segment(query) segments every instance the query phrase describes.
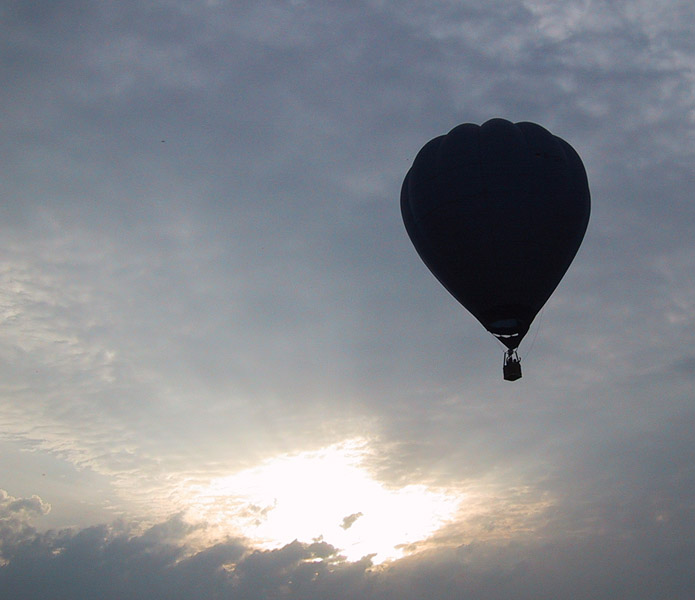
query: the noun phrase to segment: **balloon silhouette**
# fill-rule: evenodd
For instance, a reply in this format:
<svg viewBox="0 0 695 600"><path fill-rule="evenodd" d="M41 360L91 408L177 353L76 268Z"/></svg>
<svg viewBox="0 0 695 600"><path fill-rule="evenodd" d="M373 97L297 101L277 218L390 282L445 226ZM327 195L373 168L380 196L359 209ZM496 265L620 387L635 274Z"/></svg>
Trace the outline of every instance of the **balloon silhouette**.
<svg viewBox="0 0 695 600"><path fill-rule="evenodd" d="M590 210L590 196L586 173L580 157L568 143L536 124L528 122L513 123L503 119L492 119L481 125L465 123L428 142L419 152L405 178L401 192L401 211L407 232L419 255L441 284L496 337L509 348L505 358L505 379L517 379L522 375L516 350L535 317L558 285L578 250L588 225Z"/></svg>

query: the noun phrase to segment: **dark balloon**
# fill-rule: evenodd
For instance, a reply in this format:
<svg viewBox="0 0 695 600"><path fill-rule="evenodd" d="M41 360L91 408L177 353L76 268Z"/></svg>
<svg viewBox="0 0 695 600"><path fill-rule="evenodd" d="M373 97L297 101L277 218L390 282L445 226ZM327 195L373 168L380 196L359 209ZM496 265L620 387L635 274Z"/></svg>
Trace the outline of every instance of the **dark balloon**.
<svg viewBox="0 0 695 600"><path fill-rule="evenodd" d="M586 173L580 157L569 144L540 126L529 122L512 123L503 119L493 119L481 125L463 124L426 144L418 154L403 183L401 194L401 210L406 229L419 255L435 276L457 300L512 351L517 348L534 318L556 288L579 248L587 227L590 211L590 196Z"/></svg>

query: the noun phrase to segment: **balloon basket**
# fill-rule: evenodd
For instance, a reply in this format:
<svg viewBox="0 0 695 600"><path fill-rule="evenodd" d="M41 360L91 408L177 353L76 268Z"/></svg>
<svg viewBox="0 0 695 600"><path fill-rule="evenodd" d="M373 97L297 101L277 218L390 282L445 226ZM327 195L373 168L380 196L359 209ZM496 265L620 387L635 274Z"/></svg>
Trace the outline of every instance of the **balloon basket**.
<svg viewBox="0 0 695 600"><path fill-rule="evenodd" d="M503 376L505 381L514 381L519 379L522 377L520 360L515 350L510 350L505 353L503 367Z"/></svg>

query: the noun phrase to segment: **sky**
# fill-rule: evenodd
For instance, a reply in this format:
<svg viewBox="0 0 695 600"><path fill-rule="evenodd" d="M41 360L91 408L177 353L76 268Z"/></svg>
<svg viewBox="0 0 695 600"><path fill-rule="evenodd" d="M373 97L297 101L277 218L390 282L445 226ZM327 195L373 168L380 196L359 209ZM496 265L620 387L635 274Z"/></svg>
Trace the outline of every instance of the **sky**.
<svg viewBox="0 0 695 600"><path fill-rule="evenodd" d="M0 473L0 586L10 598L164 598L577 599L689 600L695 596L695 169L695 5L689 0L589 0L275 1L73 0L40 3L3 0L0 4ZM524 378L514 383L502 381L502 346L435 281L410 244L400 216L400 185L420 146L463 122L482 123L494 117L539 123L572 144L584 160L592 195L592 219L577 258L520 347Z"/></svg>

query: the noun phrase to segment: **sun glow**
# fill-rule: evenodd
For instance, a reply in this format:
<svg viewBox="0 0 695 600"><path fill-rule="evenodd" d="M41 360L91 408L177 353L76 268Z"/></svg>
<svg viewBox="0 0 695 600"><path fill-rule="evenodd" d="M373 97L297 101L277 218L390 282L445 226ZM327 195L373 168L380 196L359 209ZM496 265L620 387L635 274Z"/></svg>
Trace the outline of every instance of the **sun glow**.
<svg viewBox="0 0 695 600"><path fill-rule="evenodd" d="M277 457L253 468L211 481L209 485L192 490L195 516L224 530L245 536L258 546L268 548L284 545L296 539L305 542L322 540L338 548L348 560L356 560L367 555L374 555L374 563L401 557L405 545L426 539L454 516L462 498L450 492L432 489L420 484L407 485L399 488L388 487L374 479L364 464L369 452L367 444L361 439L327 447L317 451Z"/></svg>

